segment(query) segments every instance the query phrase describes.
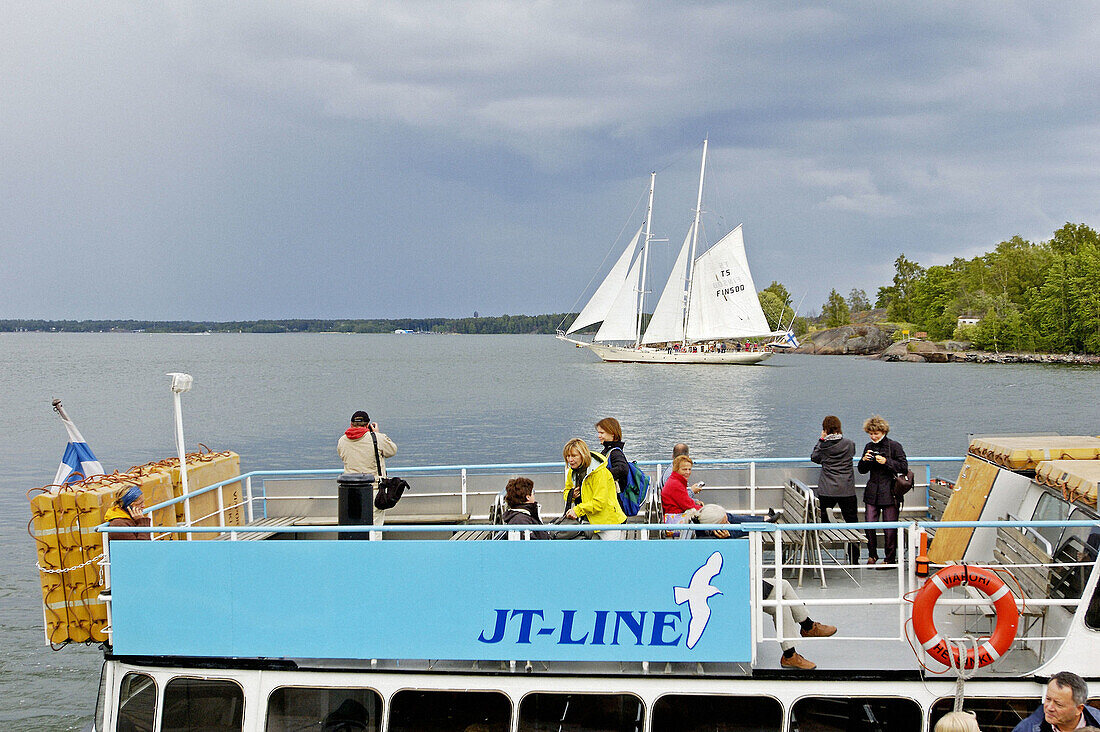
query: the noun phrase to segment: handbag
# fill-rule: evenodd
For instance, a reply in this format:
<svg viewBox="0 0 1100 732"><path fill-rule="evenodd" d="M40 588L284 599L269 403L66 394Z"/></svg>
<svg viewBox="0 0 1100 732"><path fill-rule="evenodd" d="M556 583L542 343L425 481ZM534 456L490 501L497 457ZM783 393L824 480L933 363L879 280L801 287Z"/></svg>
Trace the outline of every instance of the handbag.
<svg viewBox="0 0 1100 732"><path fill-rule="evenodd" d="M578 525L590 523L586 517L581 517L576 519L567 517L565 513L571 508L574 502L572 491L570 491L565 510L562 515L550 521L549 524L558 525ZM578 530L572 531L550 532L550 538L556 540L583 540L592 538L592 533L587 531Z"/></svg>
<svg viewBox="0 0 1100 732"><path fill-rule="evenodd" d="M892 492L896 502L901 503L905 494L909 492L914 487L914 474L912 470L908 470L905 474L896 474L892 488Z"/></svg>
<svg viewBox="0 0 1100 732"><path fill-rule="evenodd" d="M377 489L374 500L374 505L376 509L384 511L395 507L403 494L410 486L404 479L397 477L382 477L376 476L377 484ZM377 466L382 473L382 464L378 448L377 438L372 429L371 433Z"/></svg>
<svg viewBox="0 0 1100 732"><path fill-rule="evenodd" d="M408 483L403 479L398 477L386 477L379 481L377 490L374 501L375 508L379 510L385 510L390 509L397 505L404 491L410 487Z"/></svg>
<svg viewBox="0 0 1100 732"><path fill-rule="evenodd" d="M549 532L552 539L559 540L582 540L591 538L591 532L580 530L572 531ZM591 523L584 517L577 519L568 518L565 514L552 520L548 523L556 525L578 525Z"/></svg>

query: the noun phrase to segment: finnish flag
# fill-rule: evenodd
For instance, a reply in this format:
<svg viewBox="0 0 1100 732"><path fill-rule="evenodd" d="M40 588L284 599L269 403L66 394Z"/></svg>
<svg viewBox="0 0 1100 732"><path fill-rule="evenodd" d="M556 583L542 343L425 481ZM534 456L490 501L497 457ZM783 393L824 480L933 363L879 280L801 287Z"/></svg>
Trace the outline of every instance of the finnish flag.
<svg viewBox="0 0 1100 732"><path fill-rule="evenodd" d="M104 474L103 468L73 422L63 416L62 420L70 437L54 480L54 485L64 485L71 482L75 482L90 476Z"/></svg>
<svg viewBox="0 0 1100 732"><path fill-rule="evenodd" d="M799 343L793 332L790 328L785 334L785 341L793 348L797 348L799 345Z"/></svg>

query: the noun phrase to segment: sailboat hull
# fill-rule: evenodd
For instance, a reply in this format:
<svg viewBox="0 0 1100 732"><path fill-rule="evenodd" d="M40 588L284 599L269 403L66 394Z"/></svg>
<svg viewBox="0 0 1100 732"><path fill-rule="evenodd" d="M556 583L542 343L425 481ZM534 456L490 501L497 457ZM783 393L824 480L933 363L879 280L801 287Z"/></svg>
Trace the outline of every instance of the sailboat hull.
<svg viewBox="0 0 1100 732"><path fill-rule="evenodd" d="M613 346L593 343L594 344L584 344L605 362L651 363L751 365L761 363L773 355L770 351L740 352L736 351L716 352L669 352L665 350Z"/></svg>

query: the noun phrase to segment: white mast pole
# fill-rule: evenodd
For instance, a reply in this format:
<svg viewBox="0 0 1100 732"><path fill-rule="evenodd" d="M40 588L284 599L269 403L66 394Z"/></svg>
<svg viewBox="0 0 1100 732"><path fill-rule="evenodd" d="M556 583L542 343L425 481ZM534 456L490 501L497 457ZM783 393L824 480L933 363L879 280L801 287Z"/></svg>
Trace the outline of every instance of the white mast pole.
<svg viewBox="0 0 1100 732"><path fill-rule="evenodd" d="M651 223L655 181L655 170L651 175L651 181L646 218L645 236L638 297L636 337L635 348L639 348L641 343L643 318L647 276L647 265L648 255L651 238Z"/></svg>
<svg viewBox="0 0 1100 732"><path fill-rule="evenodd" d="M167 374L172 378L171 387L173 395L174 406L176 447L180 462L180 470L182 494L185 498L183 502L186 526L191 526L191 515L189 497L189 489L183 429L181 394L190 390L194 380L189 374L175 372ZM192 540L192 535L189 531L186 535L188 540Z"/></svg>
<svg viewBox="0 0 1100 732"><path fill-rule="evenodd" d="M686 348L687 342L687 325L694 270L694 264L700 218L706 157L709 138L705 138L704 142L696 207L692 233L692 241L688 266L688 282L685 294L685 301L683 327L683 338L682 343Z"/></svg>

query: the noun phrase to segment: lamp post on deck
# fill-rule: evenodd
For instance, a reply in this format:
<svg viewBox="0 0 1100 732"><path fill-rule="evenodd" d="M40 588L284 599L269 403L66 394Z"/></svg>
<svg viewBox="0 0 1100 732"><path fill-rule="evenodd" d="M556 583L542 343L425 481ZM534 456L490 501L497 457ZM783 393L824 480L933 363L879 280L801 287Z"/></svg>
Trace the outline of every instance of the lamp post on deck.
<svg viewBox="0 0 1100 732"><path fill-rule="evenodd" d="M174 372L166 374L172 378L171 389L173 393L175 424L175 435L177 451L180 462L181 490L184 497L184 513L186 526L191 526L191 516L189 500L185 497L189 494L187 469L185 453L185 444L183 434L182 409L181 394L190 390L193 384L193 377L185 373ZM187 539L191 539L191 533L187 533Z"/></svg>

